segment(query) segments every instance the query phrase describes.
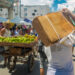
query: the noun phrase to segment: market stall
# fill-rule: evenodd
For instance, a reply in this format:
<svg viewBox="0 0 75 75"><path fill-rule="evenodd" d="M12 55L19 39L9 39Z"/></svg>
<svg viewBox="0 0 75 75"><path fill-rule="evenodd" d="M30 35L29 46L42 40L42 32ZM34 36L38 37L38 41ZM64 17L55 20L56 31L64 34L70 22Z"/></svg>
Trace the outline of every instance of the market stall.
<svg viewBox="0 0 75 75"><path fill-rule="evenodd" d="M7 63L6 63L10 73L11 72L12 72L13 69L14 71L16 64L16 62L20 62L25 64L26 62L28 65L28 70L30 73L33 69L34 61L34 47L36 46L37 42L36 43L37 36L36 38L33 34L33 36L29 35L26 34L25 36L11 37L0 37L0 46L4 46L2 47L7 46L9 46L9 49L3 52L0 52L0 54L7 58L8 62L7 60ZM14 57L14 59L11 58ZM21 60L20 58L21 56ZM12 61L12 65L11 63Z"/></svg>

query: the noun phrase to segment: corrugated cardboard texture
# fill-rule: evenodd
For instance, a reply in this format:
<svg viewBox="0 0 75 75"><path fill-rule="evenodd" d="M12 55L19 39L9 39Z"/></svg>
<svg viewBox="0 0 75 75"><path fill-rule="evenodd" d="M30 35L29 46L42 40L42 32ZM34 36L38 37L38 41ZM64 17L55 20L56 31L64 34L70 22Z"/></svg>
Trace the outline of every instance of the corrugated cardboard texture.
<svg viewBox="0 0 75 75"><path fill-rule="evenodd" d="M48 46L54 43L62 38L66 36L70 33L72 32L73 28L72 24L65 18L61 12L57 12L55 13L51 13L44 16L40 16L34 19L32 25L33 23L33 26L36 30L39 36L39 37L43 43L47 46Z"/></svg>

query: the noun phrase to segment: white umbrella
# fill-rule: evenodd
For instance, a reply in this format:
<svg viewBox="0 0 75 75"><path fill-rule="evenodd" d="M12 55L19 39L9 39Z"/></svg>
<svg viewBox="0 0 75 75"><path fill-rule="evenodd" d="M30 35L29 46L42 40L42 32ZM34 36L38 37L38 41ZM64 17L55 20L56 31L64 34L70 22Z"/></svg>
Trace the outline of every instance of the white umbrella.
<svg viewBox="0 0 75 75"><path fill-rule="evenodd" d="M25 21L20 21L20 24L24 25L25 23Z"/></svg>
<svg viewBox="0 0 75 75"><path fill-rule="evenodd" d="M20 21L20 24L25 25L32 25L29 23L24 21Z"/></svg>
<svg viewBox="0 0 75 75"><path fill-rule="evenodd" d="M6 22L8 19L1 17L0 18L0 22Z"/></svg>

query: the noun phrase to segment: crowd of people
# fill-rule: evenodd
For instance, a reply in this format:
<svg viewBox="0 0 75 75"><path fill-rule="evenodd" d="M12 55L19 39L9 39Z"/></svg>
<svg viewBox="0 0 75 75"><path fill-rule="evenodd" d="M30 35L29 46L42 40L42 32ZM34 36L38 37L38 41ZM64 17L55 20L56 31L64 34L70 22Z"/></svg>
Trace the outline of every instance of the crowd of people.
<svg viewBox="0 0 75 75"><path fill-rule="evenodd" d="M11 23L9 23L8 21L4 23L0 23L0 33L3 29L8 29L8 27L9 27L9 29L11 34L11 36L19 36L19 35L25 35L25 34L33 34L33 31L31 26L26 26L26 25L16 25L15 23L14 26L11 26ZM7 27L7 26L9 26ZM7 26L6 26L7 25Z"/></svg>
<svg viewBox="0 0 75 75"><path fill-rule="evenodd" d="M6 37L11 37L20 36L24 36L26 34L33 35L33 31L31 26L27 28L25 25L18 25L20 26L16 25L12 25L9 21L4 22L6 23L1 23L0 28L0 37L3 37L1 36ZM3 55L4 52L9 50L9 46L3 46L5 47L0 46L0 53L2 53ZM7 58L5 55L4 60L4 67L6 67L7 61L8 56Z"/></svg>

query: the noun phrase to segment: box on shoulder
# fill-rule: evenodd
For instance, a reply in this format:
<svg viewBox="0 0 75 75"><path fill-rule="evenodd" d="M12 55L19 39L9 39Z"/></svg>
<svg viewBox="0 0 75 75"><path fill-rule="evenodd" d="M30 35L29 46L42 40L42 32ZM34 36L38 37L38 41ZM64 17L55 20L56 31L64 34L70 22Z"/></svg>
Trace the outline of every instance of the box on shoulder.
<svg viewBox="0 0 75 75"><path fill-rule="evenodd" d="M53 44L59 40L66 36L72 32L74 28L72 24L67 20L67 17L66 19L62 12L56 12L54 13L50 13L46 15L37 17L33 20L32 25L33 23L33 26L38 34L39 37L44 44L44 45L49 46Z"/></svg>

